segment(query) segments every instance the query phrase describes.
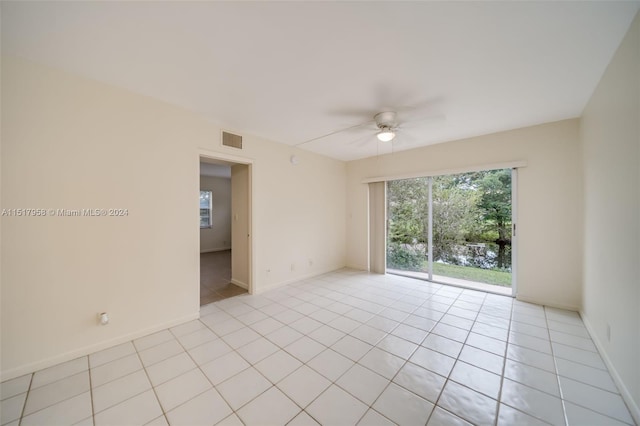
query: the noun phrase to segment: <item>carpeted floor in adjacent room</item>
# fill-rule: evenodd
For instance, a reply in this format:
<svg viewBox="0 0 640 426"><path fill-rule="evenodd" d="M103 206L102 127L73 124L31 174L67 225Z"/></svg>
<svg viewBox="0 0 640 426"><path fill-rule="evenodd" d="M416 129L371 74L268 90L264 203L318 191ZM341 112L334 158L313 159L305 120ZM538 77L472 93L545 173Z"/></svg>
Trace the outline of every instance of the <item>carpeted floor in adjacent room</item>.
<svg viewBox="0 0 640 426"><path fill-rule="evenodd" d="M247 293L247 290L235 285L231 283L231 250L220 251L205 253L201 253L200 258L201 265L200 272L200 306L204 305L237 295Z"/></svg>

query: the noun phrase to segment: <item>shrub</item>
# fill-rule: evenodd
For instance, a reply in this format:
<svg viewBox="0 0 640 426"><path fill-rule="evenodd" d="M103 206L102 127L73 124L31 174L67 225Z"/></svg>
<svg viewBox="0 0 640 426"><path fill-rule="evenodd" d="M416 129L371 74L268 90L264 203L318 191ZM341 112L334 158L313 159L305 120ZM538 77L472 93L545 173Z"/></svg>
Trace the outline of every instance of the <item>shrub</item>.
<svg viewBox="0 0 640 426"><path fill-rule="evenodd" d="M419 251L408 245L396 243L389 243L387 251L387 266L392 269L413 270L420 270L425 258Z"/></svg>

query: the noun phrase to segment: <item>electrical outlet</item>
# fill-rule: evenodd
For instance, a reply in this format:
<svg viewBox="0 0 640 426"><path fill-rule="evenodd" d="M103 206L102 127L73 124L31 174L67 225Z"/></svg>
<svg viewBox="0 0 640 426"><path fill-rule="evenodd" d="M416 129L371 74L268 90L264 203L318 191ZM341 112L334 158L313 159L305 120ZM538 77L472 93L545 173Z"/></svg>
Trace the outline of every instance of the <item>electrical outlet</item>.
<svg viewBox="0 0 640 426"><path fill-rule="evenodd" d="M313 259L309 258L308 261L309 268L310 267L314 266L313 265Z"/></svg>
<svg viewBox="0 0 640 426"><path fill-rule="evenodd" d="M295 263L291 263L291 267L290 268L291 272L294 272L295 270Z"/></svg>
<svg viewBox="0 0 640 426"><path fill-rule="evenodd" d="M98 318L99 324L104 326L105 325L109 324L110 319L107 313L105 312L103 312L98 314Z"/></svg>

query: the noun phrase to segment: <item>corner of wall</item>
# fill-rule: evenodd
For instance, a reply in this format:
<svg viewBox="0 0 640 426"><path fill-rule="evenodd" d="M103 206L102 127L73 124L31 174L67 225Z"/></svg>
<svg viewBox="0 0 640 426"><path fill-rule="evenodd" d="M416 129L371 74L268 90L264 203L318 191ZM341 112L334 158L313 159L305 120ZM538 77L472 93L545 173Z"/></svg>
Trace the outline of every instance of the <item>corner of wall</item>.
<svg viewBox="0 0 640 426"><path fill-rule="evenodd" d="M84 356L124 343L132 341L141 337L183 324L201 317L199 308L197 312L131 333L93 344L31 363L26 364L7 370L0 371L0 382L8 380L65 362Z"/></svg>
<svg viewBox="0 0 640 426"><path fill-rule="evenodd" d="M579 125L581 171L583 178L583 200L581 297L582 305L580 313L584 323L632 415L636 422L640 424L640 368L638 364L640 353L640 325L638 314L638 304L640 300L640 289L637 284L640 271L640 194L638 190L640 181L640 84L640 12L635 17L628 31L607 67L585 107Z"/></svg>
<svg viewBox="0 0 640 426"><path fill-rule="evenodd" d="M599 338L594 329L589 318L584 310L580 310L579 312L583 322L596 347L611 375L616 385L634 420L638 424L640 424L640 408L634 399L632 394L629 390L610 358L605 347Z"/></svg>

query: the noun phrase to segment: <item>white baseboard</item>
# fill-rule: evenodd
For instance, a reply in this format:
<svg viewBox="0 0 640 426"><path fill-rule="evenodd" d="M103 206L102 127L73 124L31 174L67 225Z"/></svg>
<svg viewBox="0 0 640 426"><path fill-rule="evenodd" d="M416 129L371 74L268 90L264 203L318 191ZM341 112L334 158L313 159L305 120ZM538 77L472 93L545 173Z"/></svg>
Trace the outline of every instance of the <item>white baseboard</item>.
<svg viewBox="0 0 640 426"><path fill-rule="evenodd" d="M562 309L576 312L580 312L580 307L575 305L570 305L558 303L554 301L542 300L537 298L531 297L518 293L516 296L516 300L529 303L546 306L554 308Z"/></svg>
<svg viewBox="0 0 640 426"><path fill-rule="evenodd" d="M247 290L249 290L249 287L247 283L240 281L236 279L232 278L230 281L231 283Z"/></svg>
<svg viewBox="0 0 640 426"><path fill-rule="evenodd" d="M90 345L52 357L13 368L12 369L0 372L0 381L8 380L65 362L105 349L169 328L199 318L200 314L199 311L194 313L138 331L107 340L102 342Z"/></svg>
<svg viewBox="0 0 640 426"><path fill-rule="evenodd" d="M206 253L223 251L230 250L233 248L229 246L230 247L215 248L205 249L201 249L200 252L201 254Z"/></svg>
<svg viewBox="0 0 640 426"><path fill-rule="evenodd" d="M366 265L359 265L353 264L349 264L344 267L346 268L355 270L368 272L368 266Z"/></svg>
<svg viewBox="0 0 640 426"><path fill-rule="evenodd" d="M580 310L580 316L592 339L611 375L636 424L640 424L640 408L632 396L608 355L603 344L599 339L588 318L584 311Z"/></svg>
<svg viewBox="0 0 640 426"><path fill-rule="evenodd" d="M307 279L312 278L331 272L339 270L345 268L344 264L343 266L332 267L319 270L313 272L309 274L298 276L294 278L276 283L271 284L267 286L261 287L257 289L254 288L254 294L260 294L265 292L271 290L290 284Z"/></svg>

